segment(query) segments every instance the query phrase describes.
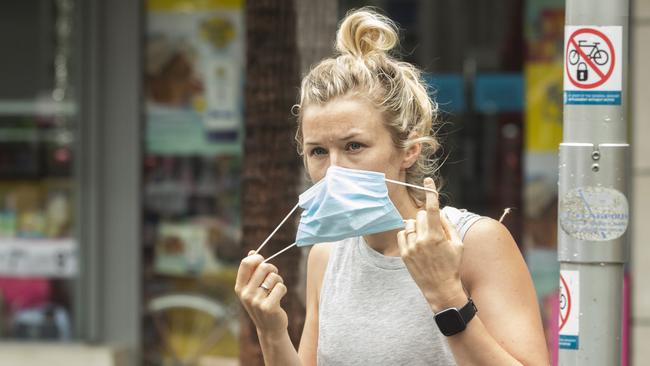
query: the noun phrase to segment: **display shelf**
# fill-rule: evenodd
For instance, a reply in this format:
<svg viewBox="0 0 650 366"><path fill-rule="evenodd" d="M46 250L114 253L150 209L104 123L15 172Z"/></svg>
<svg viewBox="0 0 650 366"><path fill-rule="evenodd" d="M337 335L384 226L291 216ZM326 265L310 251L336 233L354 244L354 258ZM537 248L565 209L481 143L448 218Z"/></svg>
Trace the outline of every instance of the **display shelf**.
<svg viewBox="0 0 650 366"><path fill-rule="evenodd" d="M40 101L36 100L8 100L0 100L0 116L22 116L26 115L39 116L54 116L58 115L67 116L75 115L77 112L77 104L73 102Z"/></svg>
<svg viewBox="0 0 650 366"><path fill-rule="evenodd" d="M69 145L73 139L73 136L71 132L62 130L44 130L33 127L25 128L27 127L2 127L0 124L0 142L46 142L55 143L61 145Z"/></svg>

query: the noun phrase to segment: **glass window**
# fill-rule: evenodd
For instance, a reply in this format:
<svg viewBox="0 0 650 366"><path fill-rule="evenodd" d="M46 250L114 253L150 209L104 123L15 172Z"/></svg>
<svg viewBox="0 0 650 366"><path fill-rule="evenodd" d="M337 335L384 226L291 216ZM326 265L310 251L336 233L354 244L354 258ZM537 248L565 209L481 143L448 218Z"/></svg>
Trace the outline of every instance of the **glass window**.
<svg viewBox="0 0 650 366"><path fill-rule="evenodd" d="M0 47L3 51L0 63L0 176L0 337L30 340L65 340L73 338L77 320L75 307L78 270L78 244L75 235L77 225L75 205L76 196L75 149L77 105L75 86L78 69L75 64L76 9L73 0L26 0L17 2L3 2L0 6Z"/></svg>
<svg viewBox="0 0 650 366"><path fill-rule="evenodd" d="M238 303L232 290L237 269L241 233L240 216L240 184L243 138L242 95L244 51L243 2L231 0L148 0L146 4L146 29L144 83L146 117L143 168L143 236L144 304L146 311L143 326L143 357L146 365L157 365L182 360L188 364L212 362L217 359L236 358L238 353Z"/></svg>

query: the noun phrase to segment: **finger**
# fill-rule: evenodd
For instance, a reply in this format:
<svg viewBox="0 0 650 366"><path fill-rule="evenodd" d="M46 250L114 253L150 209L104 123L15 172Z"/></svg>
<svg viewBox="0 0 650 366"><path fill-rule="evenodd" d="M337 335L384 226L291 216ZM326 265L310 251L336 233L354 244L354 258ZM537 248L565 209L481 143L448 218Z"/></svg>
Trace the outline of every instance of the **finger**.
<svg viewBox="0 0 650 366"><path fill-rule="evenodd" d="M279 283L283 283L283 280L281 276L276 273L272 272L270 273L269 273L260 286L259 288L265 292L266 293L272 291L273 288ZM261 285L262 285L266 286L269 290L268 291L264 289Z"/></svg>
<svg viewBox="0 0 650 366"><path fill-rule="evenodd" d="M439 214L440 214L439 205L438 195L435 193L429 191L425 191L426 203L425 205L428 216L429 227L434 228L438 227L440 225ZM423 183L425 187L433 190L437 190L434 181L430 177L425 178Z"/></svg>
<svg viewBox="0 0 650 366"><path fill-rule="evenodd" d="M251 277L255 270L263 260L263 257L260 255L252 255L254 256L249 256L243 259L240 264L236 280L235 291L238 291L242 288L249 282Z"/></svg>
<svg viewBox="0 0 650 366"><path fill-rule="evenodd" d="M408 243L407 245L405 230L402 230L397 233L397 241L400 252L400 255L403 257L407 255L408 251Z"/></svg>
<svg viewBox="0 0 650 366"><path fill-rule="evenodd" d="M250 250L247 255L248 256L252 255L252 254L256 252L254 250Z"/></svg>
<svg viewBox="0 0 650 366"><path fill-rule="evenodd" d="M287 292L287 287L282 283L278 283L272 290L269 294L266 300L267 301L268 301L272 308L273 307L278 307L280 306L280 302L281 300Z"/></svg>
<svg viewBox="0 0 650 366"><path fill-rule="evenodd" d="M417 233L415 220L411 219L407 219L405 223L405 227L404 231L405 233L407 246L411 247L409 246L415 245L418 233Z"/></svg>
<svg viewBox="0 0 650 366"><path fill-rule="evenodd" d="M273 272L278 274L278 268L273 265L269 263L262 263L257 267L250 280L248 284L253 290L260 286L269 273Z"/></svg>
<svg viewBox="0 0 650 366"><path fill-rule="evenodd" d="M441 219L440 217L442 231L443 231L445 239L448 240L452 240L451 235L449 231L449 226L447 226L445 225L443 220L446 220L447 218L446 214L443 212L441 212Z"/></svg>
<svg viewBox="0 0 650 366"><path fill-rule="evenodd" d="M448 238L445 234L444 229L441 225L438 225L433 227L429 227L429 222L430 222L428 218L429 214L427 211L421 210L417 214L417 222L418 238L425 238L430 241L432 241L436 244L438 244L442 241Z"/></svg>
<svg viewBox="0 0 650 366"><path fill-rule="evenodd" d="M427 211L423 210L419 210L416 215L416 227L418 237L422 237L426 236L429 230L428 226Z"/></svg>
<svg viewBox="0 0 650 366"><path fill-rule="evenodd" d="M462 240L459 235L454 225L443 215L441 215L441 219L442 225L451 242L462 245Z"/></svg>

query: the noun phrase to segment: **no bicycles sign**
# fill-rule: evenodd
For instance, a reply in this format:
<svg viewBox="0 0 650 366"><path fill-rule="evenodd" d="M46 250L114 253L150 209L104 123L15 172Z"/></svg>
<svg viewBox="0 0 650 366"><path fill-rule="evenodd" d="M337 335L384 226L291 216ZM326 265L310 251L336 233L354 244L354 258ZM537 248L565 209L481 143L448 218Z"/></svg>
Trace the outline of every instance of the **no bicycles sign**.
<svg viewBox="0 0 650 366"><path fill-rule="evenodd" d="M560 292L559 305L560 309L559 316L559 348L575 350L579 349L579 328L580 308L579 299L580 301L579 289L580 285L579 280L579 272L574 270L560 270Z"/></svg>
<svg viewBox="0 0 650 366"><path fill-rule="evenodd" d="M565 26L565 33L564 104L617 105L621 105L622 73L622 26Z"/></svg>

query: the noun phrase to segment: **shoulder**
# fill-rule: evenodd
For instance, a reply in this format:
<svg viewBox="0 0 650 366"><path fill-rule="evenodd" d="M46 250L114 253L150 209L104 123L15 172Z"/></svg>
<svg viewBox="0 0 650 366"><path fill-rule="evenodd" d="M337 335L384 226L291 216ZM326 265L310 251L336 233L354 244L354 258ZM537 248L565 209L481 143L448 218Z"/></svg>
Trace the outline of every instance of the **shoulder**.
<svg viewBox="0 0 650 366"><path fill-rule="evenodd" d="M335 243L324 243L320 244L316 244L311 247L308 258L308 277L313 276L322 278L328 263L330 254L333 247L334 247Z"/></svg>
<svg viewBox="0 0 650 366"><path fill-rule="evenodd" d="M507 278L526 268L521 253L508 229L501 223L491 218L483 217L469 228L463 240L464 247L461 268L461 274L469 287L484 279L493 278L493 275L506 276L500 278Z"/></svg>
<svg viewBox="0 0 650 366"><path fill-rule="evenodd" d="M306 280L307 305L308 311L317 311L319 300L320 291L324 274L326 270L332 248L334 247L335 243L314 244L310 249L307 264L307 282Z"/></svg>
<svg viewBox="0 0 650 366"><path fill-rule="evenodd" d="M505 244L511 239L513 244L514 241L508 229L500 222L488 217L481 216L468 230L464 240L463 239L464 244L471 245L475 245L487 241Z"/></svg>

